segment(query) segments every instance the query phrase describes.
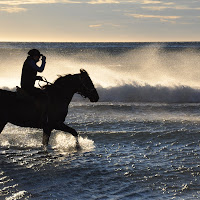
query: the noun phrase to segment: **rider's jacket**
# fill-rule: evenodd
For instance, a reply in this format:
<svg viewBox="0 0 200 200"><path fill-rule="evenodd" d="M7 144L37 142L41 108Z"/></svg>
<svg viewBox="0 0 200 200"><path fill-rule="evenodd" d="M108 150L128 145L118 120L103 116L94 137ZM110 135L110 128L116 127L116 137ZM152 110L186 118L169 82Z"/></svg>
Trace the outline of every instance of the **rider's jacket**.
<svg viewBox="0 0 200 200"><path fill-rule="evenodd" d="M40 66L39 68L36 64L36 62L32 57L28 56L24 63L22 70L21 81L21 87L26 90L32 90L30 89L34 88L35 80L36 80L37 72L41 72L43 71L45 66L45 62L42 62L41 68Z"/></svg>

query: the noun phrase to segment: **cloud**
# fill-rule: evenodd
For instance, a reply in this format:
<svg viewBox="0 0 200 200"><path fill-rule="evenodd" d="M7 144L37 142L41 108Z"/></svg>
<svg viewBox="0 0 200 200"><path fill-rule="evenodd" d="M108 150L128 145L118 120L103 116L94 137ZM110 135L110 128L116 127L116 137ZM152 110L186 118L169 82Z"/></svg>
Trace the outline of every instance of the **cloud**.
<svg viewBox="0 0 200 200"><path fill-rule="evenodd" d="M141 5L148 4L169 5L173 5L178 4L178 0L177 3L169 1L169 2L164 1L166 0L10 0L12 1L4 0L0 0L0 5L11 5L15 6L20 5L41 4L50 4L63 3L78 4L76 3L83 4L134 4ZM195 3L195 1L193 2L188 2L190 3L184 2L180 5L190 5Z"/></svg>
<svg viewBox="0 0 200 200"><path fill-rule="evenodd" d="M74 4L78 3L95 4L128 4L132 3L143 4L159 4L162 2L158 0L14 0L10 1L4 0L0 0L0 5L20 5L37 4L47 4L64 3L69 3Z"/></svg>
<svg viewBox="0 0 200 200"><path fill-rule="evenodd" d="M99 24L89 25L90 28L100 28L104 27L117 28L121 26L119 24L107 23L102 23L104 24Z"/></svg>
<svg viewBox="0 0 200 200"><path fill-rule="evenodd" d="M21 8L17 6L23 5L27 5L40 4L47 4L64 3L72 3L74 4L81 3L80 1L64 0L14 0L10 1L4 0L0 0L0 11L2 11L10 13L15 13L24 11L28 11L27 10L26 8Z"/></svg>
<svg viewBox="0 0 200 200"><path fill-rule="evenodd" d="M48 4L63 3L81 3L81 1L64 0L18 0L8 1L0 0L0 5L14 5L14 6L18 5L22 5L37 4Z"/></svg>
<svg viewBox="0 0 200 200"><path fill-rule="evenodd" d="M0 7L0 11L11 13L15 13L27 11L27 9L26 8L12 7Z"/></svg>
<svg viewBox="0 0 200 200"><path fill-rule="evenodd" d="M200 10L200 7L193 8L185 6L166 6L162 5L164 6L150 6L146 7L148 6L141 7L144 9L158 11L169 9L176 10Z"/></svg>
<svg viewBox="0 0 200 200"><path fill-rule="evenodd" d="M152 7L148 6L150 7L141 7L144 9L148 10L159 11L167 9L170 9L174 7L164 6L150 6Z"/></svg>
<svg viewBox="0 0 200 200"><path fill-rule="evenodd" d="M102 24L98 24L94 25L89 25L90 28L98 28L102 26Z"/></svg>
<svg viewBox="0 0 200 200"><path fill-rule="evenodd" d="M176 24L176 21L169 20L167 19L162 19L161 17L160 21L163 22L167 22L172 24Z"/></svg>
<svg viewBox="0 0 200 200"><path fill-rule="evenodd" d="M136 14L128 14L126 15L131 16L135 18L156 18L162 20L170 20L168 19L172 20L181 18L181 16L168 16L154 15L150 15Z"/></svg>
<svg viewBox="0 0 200 200"><path fill-rule="evenodd" d="M36 4L88 4L92 5L109 4L118 4L123 5L130 6L136 9L137 8L141 8L146 10L157 11L162 11L167 9L178 10L200 10L200 6L196 1L192 1L190 0L190 2L186 1L186 0L181 3L177 0L172 1L170 0L0 0L0 11L3 11L11 13L16 12L20 12L25 11L25 8L19 8L22 6L26 6ZM14 8L6 8L13 6L14 6ZM139 15L134 17L139 18Z"/></svg>
<svg viewBox="0 0 200 200"><path fill-rule="evenodd" d="M40 0L24 0L18 1L20 0L6 1L7 0L3 1L5 0L0 0L0 5L11 5L9 6L13 5L14 6L26 4L35 4L46 3L44 2L50 3L54 1L52 0L46 0L48 1Z"/></svg>
<svg viewBox="0 0 200 200"><path fill-rule="evenodd" d="M141 2L141 4L160 4L161 2L162 1L149 0L143 0L145 1Z"/></svg>
<svg viewBox="0 0 200 200"><path fill-rule="evenodd" d="M0 12L1 11L9 12L9 13L25 11L25 8L19 8L16 6L24 5L42 4L60 4L64 3L75 4L109 4L113 4L120 3L120 1L116 0L82 0L14 0L10 1L4 0L0 0ZM16 7L10 8L12 7L7 7L8 6L14 6ZM6 7L1 7L1 6L7 6Z"/></svg>
<svg viewBox="0 0 200 200"><path fill-rule="evenodd" d="M114 4L112 3L116 4L117 2L117 4L121 2L120 1L114 0L94 0L87 2L90 4Z"/></svg>

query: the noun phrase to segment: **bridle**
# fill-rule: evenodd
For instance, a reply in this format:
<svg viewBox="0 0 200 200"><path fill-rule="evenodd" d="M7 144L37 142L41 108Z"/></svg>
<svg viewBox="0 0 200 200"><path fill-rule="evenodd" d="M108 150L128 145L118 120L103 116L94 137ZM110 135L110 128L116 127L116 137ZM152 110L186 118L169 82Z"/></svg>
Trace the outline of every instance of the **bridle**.
<svg viewBox="0 0 200 200"><path fill-rule="evenodd" d="M85 84L85 79L87 78L82 77L82 74L79 75L79 81L80 79L81 86L84 91L86 91L87 94L92 95L92 94L95 90L95 88L89 89L91 88L88 88ZM79 94L85 98L87 97L80 92L76 92Z"/></svg>

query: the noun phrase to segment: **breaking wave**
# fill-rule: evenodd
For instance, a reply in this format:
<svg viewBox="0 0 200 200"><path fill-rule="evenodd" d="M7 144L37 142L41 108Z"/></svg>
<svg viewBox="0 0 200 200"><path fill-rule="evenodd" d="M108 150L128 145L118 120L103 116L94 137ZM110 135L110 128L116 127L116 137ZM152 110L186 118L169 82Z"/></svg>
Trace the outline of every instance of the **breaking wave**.
<svg viewBox="0 0 200 200"><path fill-rule="evenodd" d="M195 89L188 86L176 86L172 87L160 86L161 85L155 86L145 85L143 86L135 84L136 85L126 84L124 85L107 88L100 87L97 89L100 96L100 101L107 102L144 102L175 103L199 103L200 101L200 89Z"/></svg>

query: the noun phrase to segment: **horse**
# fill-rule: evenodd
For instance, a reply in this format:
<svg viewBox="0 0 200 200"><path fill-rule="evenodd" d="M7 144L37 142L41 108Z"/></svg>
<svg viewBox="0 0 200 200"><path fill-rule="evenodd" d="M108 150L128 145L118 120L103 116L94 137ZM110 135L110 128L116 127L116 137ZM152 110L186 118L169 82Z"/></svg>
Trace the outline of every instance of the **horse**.
<svg viewBox="0 0 200 200"><path fill-rule="evenodd" d="M71 74L61 76L54 81L54 83L45 85L41 90L45 94L45 98L37 98L33 100L29 98L22 97L15 91L11 91L0 89L0 134L7 123L10 123L22 127L28 127L35 128L43 130L43 136L42 143L44 148L46 149L48 145L49 140L52 130L58 130L70 133L76 138L76 142L78 146L78 134L76 130L70 127L64 123L66 117L68 113L68 107L75 93L79 94L85 98L89 98L90 102L96 102L100 99L96 89L93 84L93 83L88 74L84 69L80 69L80 73L71 75Z"/></svg>

